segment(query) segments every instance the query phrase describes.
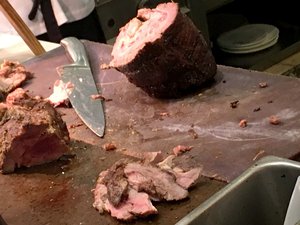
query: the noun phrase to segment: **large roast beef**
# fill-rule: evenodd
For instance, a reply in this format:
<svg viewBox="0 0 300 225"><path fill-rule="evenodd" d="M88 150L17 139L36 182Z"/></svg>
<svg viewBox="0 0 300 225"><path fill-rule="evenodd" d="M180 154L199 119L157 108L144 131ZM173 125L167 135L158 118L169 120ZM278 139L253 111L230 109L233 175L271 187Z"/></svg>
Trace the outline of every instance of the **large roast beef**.
<svg viewBox="0 0 300 225"><path fill-rule="evenodd" d="M50 103L40 98L36 98L30 97L23 89L19 88L7 96L6 103L0 103L0 172L5 173L13 172L17 168L23 166L28 167L41 164L55 160L69 151L69 134L66 125L59 114Z"/></svg>
<svg viewBox="0 0 300 225"><path fill-rule="evenodd" d="M178 4L173 2L159 4L156 8L152 9L145 8L138 10L137 16L128 22L125 26L121 28L112 50L112 60L108 66L115 68L126 75L129 81L141 88L151 96L162 98L167 98L180 97L202 86L207 81L212 79L216 73L216 63L210 48L207 44L202 34L188 17L184 14L180 13Z"/></svg>

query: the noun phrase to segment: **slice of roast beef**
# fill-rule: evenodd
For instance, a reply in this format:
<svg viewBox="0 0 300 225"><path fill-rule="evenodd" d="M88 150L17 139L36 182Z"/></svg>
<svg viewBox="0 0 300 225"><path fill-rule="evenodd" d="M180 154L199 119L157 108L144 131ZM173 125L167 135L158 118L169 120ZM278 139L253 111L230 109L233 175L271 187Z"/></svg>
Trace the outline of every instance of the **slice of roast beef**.
<svg viewBox="0 0 300 225"><path fill-rule="evenodd" d="M106 175L103 179L103 184L105 184L107 188L107 196L111 204L115 206L118 206L119 204L123 199L126 200L128 196L128 182L126 177L125 176L124 172L124 168L126 165L125 161L121 160L116 163L108 170Z"/></svg>
<svg viewBox="0 0 300 225"><path fill-rule="evenodd" d="M145 192L149 194L153 200L168 200L166 201L180 200L188 197L188 191L176 183L176 177L172 174L162 170L154 166L148 165L143 165L139 163L128 163L125 168L124 171L128 179L129 184L136 190Z"/></svg>
<svg viewBox="0 0 300 225"><path fill-rule="evenodd" d="M0 108L0 172L5 173L13 172L17 168L22 166L29 167L34 165L38 165L56 160L64 154L68 152L69 134L66 125L59 114L50 103L38 97L34 98L29 96L23 89L19 88L8 95L6 103L1 103Z"/></svg>
<svg viewBox="0 0 300 225"><path fill-rule="evenodd" d="M184 170L178 167L173 167L173 160L175 155L167 158L156 166L149 164L154 162L145 163L141 161L135 162L127 160L120 160L113 165L110 169L101 172L98 177L96 186L93 191L94 195L94 201L93 205L100 213L109 212L114 217L121 220L130 220L136 218L158 213L156 209L151 203L150 199L154 201L166 200L169 201L180 200L188 197L188 188L197 181L201 170L200 168L195 168L188 170Z"/></svg>
<svg viewBox="0 0 300 225"><path fill-rule="evenodd" d="M177 158L176 155L170 155L164 160L157 164L157 166L163 170L167 171L172 174L176 177L176 183L178 184L185 189L188 189L197 182L202 170L202 167L189 168L189 162L187 162L186 158L181 157L180 160L181 163L177 163L175 159Z"/></svg>
<svg viewBox="0 0 300 225"><path fill-rule="evenodd" d="M128 22L125 26L121 28L112 50L112 60L107 67L113 67L126 75L129 81L141 88L151 96L162 98L167 98L180 97L203 86L206 82L213 79L217 69L216 63L213 55L203 36L190 19L184 14L180 13L178 4L174 2L159 4L155 9L149 9L145 8L138 10L137 16Z"/></svg>
<svg viewBox="0 0 300 225"><path fill-rule="evenodd" d="M199 177L202 170L202 168L196 167L198 168L194 168L187 171L183 171L181 168L175 167L174 169L173 167L173 172L171 172L175 175L176 179L176 183L178 184L185 189L187 189L194 185Z"/></svg>
<svg viewBox="0 0 300 225"><path fill-rule="evenodd" d="M4 96L5 95L17 88L21 86L23 82L33 77L32 73L26 70L24 66L17 62L13 62L6 60L0 65L0 94L1 92Z"/></svg>
<svg viewBox="0 0 300 225"><path fill-rule="evenodd" d="M138 192L129 186L128 190L128 194L126 199L122 199L118 206L114 206L108 199L108 187L104 183L107 175L110 172L106 171L101 172L97 181L97 185L93 191L94 195L94 201L93 205L101 214L105 211L110 212L111 216L117 218L117 219L126 221L131 220L137 217L144 217L153 214L158 214L157 209L153 206L151 202L148 194L142 192Z"/></svg>

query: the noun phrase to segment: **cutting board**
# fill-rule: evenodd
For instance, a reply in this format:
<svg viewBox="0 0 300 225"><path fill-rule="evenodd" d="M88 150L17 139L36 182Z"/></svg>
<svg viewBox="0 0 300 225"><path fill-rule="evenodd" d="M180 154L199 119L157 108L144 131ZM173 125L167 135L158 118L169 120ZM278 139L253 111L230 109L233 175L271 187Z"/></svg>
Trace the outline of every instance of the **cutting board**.
<svg viewBox="0 0 300 225"><path fill-rule="evenodd" d="M179 203L158 205L160 215L149 220L157 224L172 224L221 187L235 178L261 157L271 155L287 158L295 158L299 154L300 138L300 83L298 79L218 65L215 80L207 87L181 99L163 100L150 97L139 88L128 82L126 76L113 69L100 70L100 64L109 62L112 46L86 41L85 44L97 84L104 97L113 100L105 102L105 114L107 122L104 139L97 137L82 123L72 108L58 108L67 124L70 132L75 158L32 168L19 170L14 175L0 175L0 198L7 201L0 208L9 221L20 221L13 216L24 216L31 212L29 219L34 225L47 221L56 221L52 224L101 224L113 224L117 222L109 217L99 216L92 207L93 198L91 192L100 171L106 169L123 156L117 151L107 152L100 147L107 142L114 142L118 150L125 149L137 151L162 151L165 156L171 153L173 148L178 145L194 146L187 154L195 165L203 167L203 176L226 182L222 184L203 181L190 193L194 197ZM71 62L61 47L25 63L25 65L35 76L25 87L31 94L47 97L51 94L54 82L59 78L55 68ZM278 125L269 124L268 118L272 115L276 115L282 122ZM247 119L248 127L242 128L238 125L241 119ZM259 88L259 82L267 82L268 88ZM240 101L235 109L230 106L232 101ZM149 223L142 220L141 224Z"/></svg>
<svg viewBox="0 0 300 225"><path fill-rule="evenodd" d="M124 148L139 151L161 151L168 155L176 145L183 145L194 146L188 154L194 158L197 163L204 167L203 175L225 181L230 181L251 165L256 160L266 155L274 155L287 158L293 158L299 153L300 135L300 104L298 100L300 93L300 83L298 79L235 68L223 66L219 66L214 82L208 87L181 99L161 100L150 97L139 88L128 82L126 77L114 69L106 70L100 70L100 64L109 62L110 58L111 46L89 42L85 42L97 83L104 97L112 100L105 103L105 112L107 123L105 136L102 140L84 126L80 126L69 129L72 139L80 140L99 147L106 142L114 142L119 149ZM47 97L51 94L54 81L59 78L56 67L70 62L62 47L29 61L25 64L27 68L35 73L35 78L26 87L32 94ZM82 123L72 109L61 109L64 113L63 119L70 125ZM281 120L281 124L277 125L270 124L268 118L274 114ZM249 122L247 127L241 128L238 123L244 118ZM237 108L232 108L230 102L239 101ZM260 82L266 82L269 86L265 88L259 87ZM162 113L168 114L162 117Z"/></svg>

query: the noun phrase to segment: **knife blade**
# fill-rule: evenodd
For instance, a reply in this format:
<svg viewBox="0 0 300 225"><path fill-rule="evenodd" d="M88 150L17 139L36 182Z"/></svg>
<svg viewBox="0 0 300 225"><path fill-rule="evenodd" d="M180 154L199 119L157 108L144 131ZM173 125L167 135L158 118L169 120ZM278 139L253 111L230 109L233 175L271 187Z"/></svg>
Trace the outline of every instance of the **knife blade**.
<svg viewBox="0 0 300 225"><path fill-rule="evenodd" d="M90 96L99 94L99 90L97 88L90 66L87 54L84 46L81 41L74 37L68 37L61 40L60 44L64 47L66 52L68 56L72 59L73 63L66 65L61 66L57 68L57 70L61 77L61 79L65 84L70 83L72 87L70 91L67 91L68 96L71 103L74 109L83 122L97 135L100 137L103 137L105 129L105 118L103 106L101 99L94 99Z"/></svg>

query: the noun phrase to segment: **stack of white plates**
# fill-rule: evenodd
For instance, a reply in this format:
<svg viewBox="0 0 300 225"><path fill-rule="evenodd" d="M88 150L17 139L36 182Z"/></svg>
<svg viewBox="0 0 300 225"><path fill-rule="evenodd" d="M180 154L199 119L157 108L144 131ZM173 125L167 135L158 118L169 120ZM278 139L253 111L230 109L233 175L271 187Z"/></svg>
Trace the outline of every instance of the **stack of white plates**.
<svg viewBox="0 0 300 225"><path fill-rule="evenodd" d="M248 24L243 26L242 26L233 30L226 32L220 35L217 40L218 45L222 51L230 53L239 54L251 53L263 50L272 46L276 44L278 40L279 36L279 29L273 25L265 24Z"/></svg>

